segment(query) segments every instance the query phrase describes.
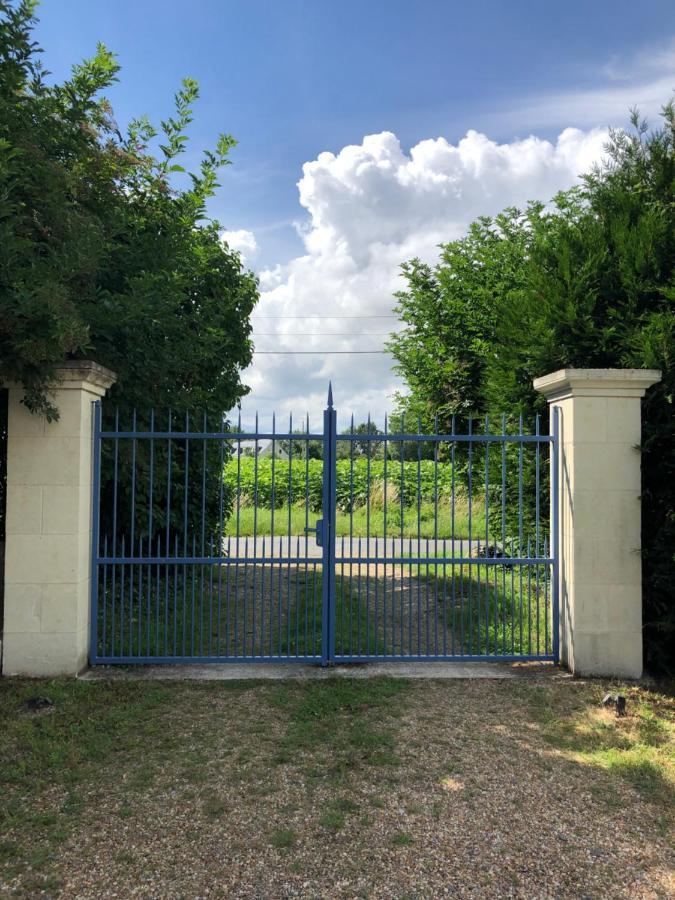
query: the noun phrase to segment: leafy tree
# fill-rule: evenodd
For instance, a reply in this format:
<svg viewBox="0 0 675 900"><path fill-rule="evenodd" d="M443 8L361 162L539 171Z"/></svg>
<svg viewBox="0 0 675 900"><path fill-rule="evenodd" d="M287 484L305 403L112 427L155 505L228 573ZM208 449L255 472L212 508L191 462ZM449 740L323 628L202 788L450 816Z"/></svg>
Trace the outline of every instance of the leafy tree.
<svg viewBox="0 0 675 900"><path fill-rule="evenodd" d="M350 441L338 441L337 452L339 458L361 457L373 459L382 455L383 447L383 442L375 440L356 440ZM366 422L362 422L355 426L353 424L348 428L342 431L342 435L378 435L383 433L374 422L369 420Z"/></svg>
<svg viewBox="0 0 675 900"><path fill-rule="evenodd" d="M102 93L118 79L119 67L113 54L100 44L93 57L73 67L71 77L62 84L49 84L32 36L36 0L0 1L0 376L23 384L29 409L50 419L59 416L49 395L56 365L68 358L92 358L118 372L118 380L104 409L120 408L120 424L131 425L133 407L147 420L149 407L172 408L175 422L190 412L202 428L202 415L215 425L245 392L239 373L251 360L249 315L258 297L256 278L242 269L241 258L220 240L218 223L207 219L206 203L218 187L218 176L235 141L221 134L213 151L206 151L196 172L186 173L178 160L184 152L198 86L187 78L175 97L176 112L156 129L146 118L138 118L122 134ZM195 475L201 464L187 459L184 445L175 447L174 475L179 478L186 465ZM130 464L126 448L120 462L121 507L129 504L125 475ZM163 496L158 487L154 495L156 505L155 528L162 527ZM219 476L206 503L213 521ZM113 487L106 477L103 496L109 497ZM176 529L184 518L176 512ZM143 474L144 460L136 460Z"/></svg>
<svg viewBox="0 0 675 900"><path fill-rule="evenodd" d="M281 447L287 455L299 458L319 459L323 459L323 442L320 440L312 440L292 439L278 441ZM300 438L307 433L306 429L293 429L292 434L297 434Z"/></svg>
<svg viewBox="0 0 675 900"><path fill-rule="evenodd" d="M540 219L541 205L535 204L524 214L515 209L507 209L493 220L485 216L472 224L466 237L441 246L441 262L433 268L417 259L403 264L402 269L408 288L398 293L396 310L405 328L390 338L388 345L397 361L397 370L404 379L409 392L399 397L399 406L415 429L419 419L426 430L437 424L442 430L449 431L453 415L464 424L468 415L484 411L484 391L485 369L499 328L495 313L495 296L502 298L505 304L524 290L527 277L522 264L532 240L532 227Z"/></svg>
<svg viewBox="0 0 675 900"><path fill-rule="evenodd" d="M649 392L643 406L642 474L645 650L647 662L654 670L671 667L675 619L672 586L675 576L675 423L672 406L675 389L675 291L673 269L675 261L675 110L670 102L663 109L663 127L652 133L634 112L631 130L611 133L606 162L587 175L580 186L558 195L548 210L535 203L522 215L510 210L493 221L479 220L464 240L444 246L440 264L432 270L415 262L404 268L409 288L399 295L399 307L406 329L390 343L410 393L400 401L404 408L445 415L465 409L480 413L546 411L545 400L532 389L532 378L562 367L634 367L662 369L663 381Z"/></svg>

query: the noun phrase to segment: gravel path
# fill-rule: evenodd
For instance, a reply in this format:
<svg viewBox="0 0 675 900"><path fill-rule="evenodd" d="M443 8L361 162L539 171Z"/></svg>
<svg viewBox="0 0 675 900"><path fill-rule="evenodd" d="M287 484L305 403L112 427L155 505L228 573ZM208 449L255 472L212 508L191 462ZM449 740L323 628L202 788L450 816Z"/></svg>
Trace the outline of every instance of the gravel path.
<svg viewBox="0 0 675 900"><path fill-rule="evenodd" d="M62 888L46 895L83 900L106 898L329 898L666 898L675 895L671 783L651 791L586 754L589 730L616 747L624 746L641 722L630 717L620 721L597 707L606 685L565 681L377 683L342 679L337 683L267 685L170 685L171 698L157 714L143 752L102 760L97 775L82 781L80 823L60 847L53 870ZM64 790L52 789L40 800L43 813L64 803ZM0 896L22 896L19 879ZM336 701L330 691L366 691ZM629 698L629 712L636 707L637 693ZM675 708L670 700L666 715L675 717ZM392 697L381 694L391 684Z"/></svg>

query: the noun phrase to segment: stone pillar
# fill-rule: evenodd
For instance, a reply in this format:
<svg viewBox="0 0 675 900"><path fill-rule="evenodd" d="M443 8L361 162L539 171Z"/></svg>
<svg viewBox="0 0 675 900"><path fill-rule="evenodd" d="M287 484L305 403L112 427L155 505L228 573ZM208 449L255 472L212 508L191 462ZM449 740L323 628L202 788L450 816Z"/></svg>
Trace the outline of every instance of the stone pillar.
<svg viewBox="0 0 675 900"><path fill-rule="evenodd" d="M58 385L52 393L61 418L52 424L29 412L21 402L23 391L19 386L9 385L4 629L2 651L2 674L7 675L52 676L60 674L75 675L87 665L89 642L91 555L93 414L92 402L102 397L115 380L114 373L91 361L71 361L58 368Z"/></svg>
<svg viewBox="0 0 675 900"><path fill-rule="evenodd" d="M639 678L642 673L641 508L640 444L641 440L641 400L647 388L660 380L659 371L630 369L564 369L534 380L534 387L548 399L551 410L558 409L560 435L559 549L560 647L561 661L575 674Z"/></svg>

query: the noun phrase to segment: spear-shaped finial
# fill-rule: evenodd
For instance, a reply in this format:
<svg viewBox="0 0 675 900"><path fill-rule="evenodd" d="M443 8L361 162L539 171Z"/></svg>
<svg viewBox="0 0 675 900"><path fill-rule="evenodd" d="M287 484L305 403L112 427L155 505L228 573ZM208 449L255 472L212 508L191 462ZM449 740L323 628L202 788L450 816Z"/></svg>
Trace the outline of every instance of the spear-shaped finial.
<svg viewBox="0 0 675 900"><path fill-rule="evenodd" d="M332 386L332 382L329 382L328 395L328 399L327 404L329 409L333 409L333 399Z"/></svg>

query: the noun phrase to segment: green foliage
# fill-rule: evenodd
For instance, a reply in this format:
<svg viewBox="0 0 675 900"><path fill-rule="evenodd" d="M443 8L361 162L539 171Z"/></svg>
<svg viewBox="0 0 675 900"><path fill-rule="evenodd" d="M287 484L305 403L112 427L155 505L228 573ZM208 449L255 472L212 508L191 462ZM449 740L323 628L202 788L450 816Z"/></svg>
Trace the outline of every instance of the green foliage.
<svg viewBox="0 0 675 900"><path fill-rule="evenodd" d="M198 409L217 421L245 392L239 373L251 360L249 315L258 297L256 278L243 270L240 257L221 242L218 223L206 219L206 202L218 188L218 172L227 162L234 139L222 134L214 150L205 152L196 173L186 173L180 163L199 90L195 80L185 79L175 98L175 113L156 128L145 118L135 119L123 135L103 94L118 78L119 67L113 54L100 44L93 57L73 67L70 78L62 84L48 84L32 37L35 3L0 1L0 371L0 379L23 383L28 408L51 419L59 415L48 395L56 366L67 358L92 358L119 374L106 408L120 407L122 420L130 421L130 409L172 408L175 415ZM211 480L207 510L212 521L220 478ZM129 497L123 491L118 497L120 521L129 521ZM104 457L104 497L110 498L110 455ZM128 461L120 460L120 484L128 486ZM155 496L159 515L164 497L158 485Z"/></svg>
<svg viewBox="0 0 675 900"><path fill-rule="evenodd" d="M391 337L388 345L397 361L397 370L404 378L409 393L399 399L401 409L416 427L418 419L428 428L436 420L443 431L449 432L454 414L458 431L464 430L468 414L485 411L483 386L486 363L499 327L494 312L495 296L503 297L506 302L523 291L525 284L522 262L531 240L531 226L541 215L541 206L533 205L525 215L514 209L507 209L494 220L483 218L472 224L467 237L442 246L441 261L434 269L416 259L402 265L408 289L397 293L397 311L406 328Z"/></svg>
<svg viewBox="0 0 675 900"><path fill-rule="evenodd" d="M652 134L634 112L632 132L613 131L607 149L608 161L585 176L581 186L556 196L550 209L534 203L523 213L508 209L494 220L480 219L465 238L444 246L440 263L433 269L414 260L403 267L408 289L398 295L398 309L406 328L389 342L410 393L401 399L401 408L427 419L437 413L445 422L451 414L541 411L546 416L546 401L532 389L533 378L563 367L629 367L662 369L663 381L649 391L643 406L642 470L644 615L646 660L653 670L671 668L675 621L672 585L675 578L675 422L672 403L675 392L675 202L675 111L671 102L663 110L664 127ZM525 479L533 477L531 464L526 467Z"/></svg>
<svg viewBox="0 0 675 900"><path fill-rule="evenodd" d="M247 502L262 507L281 508L290 504L304 502L307 496L310 511L321 512L323 481L323 461L314 459L306 461L280 460L257 459L242 458L238 467L236 460L229 461L224 468L224 480L231 494L237 491L238 477L241 493ZM436 494L440 500L450 497L452 486L452 467L448 464L440 464L436 467L431 459L418 462L389 462L387 466L387 483L390 489L389 503L393 506L402 499L406 509L418 502L433 501ZM336 496L338 509L344 512L363 507L378 487L383 489L385 460L370 460L360 457L352 461L344 459L336 460Z"/></svg>
<svg viewBox="0 0 675 900"><path fill-rule="evenodd" d="M374 458L383 455L384 449L383 441L371 440L357 440L350 441L343 440L338 442L337 451L338 458L348 458L353 455L357 457L367 457ZM354 427L353 421L350 428L345 429L342 433L344 435L378 435L382 433L376 424L368 419L368 421L360 423Z"/></svg>

